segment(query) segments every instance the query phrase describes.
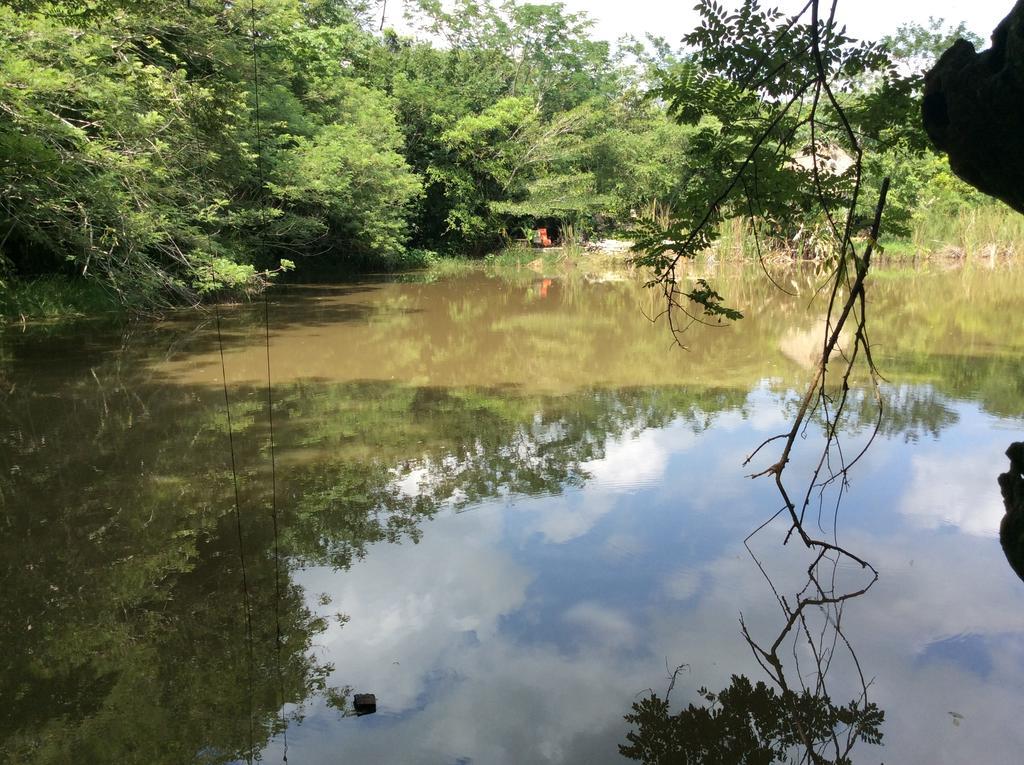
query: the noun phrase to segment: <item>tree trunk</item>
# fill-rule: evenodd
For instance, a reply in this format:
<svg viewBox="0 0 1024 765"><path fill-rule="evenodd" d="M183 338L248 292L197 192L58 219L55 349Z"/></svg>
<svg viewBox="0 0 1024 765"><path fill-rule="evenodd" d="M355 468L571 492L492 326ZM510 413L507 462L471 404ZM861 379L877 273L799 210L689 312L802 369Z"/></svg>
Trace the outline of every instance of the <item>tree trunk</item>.
<svg viewBox="0 0 1024 765"><path fill-rule="evenodd" d="M926 74L922 112L925 130L936 147L947 154L954 173L975 188L1004 202L1019 212L1024 213L1024 0L1019 0L1008 15L993 31L991 48L978 53L970 42L960 39L941 56L933 68Z"/></svg>
<svg viewBox="0 0 1024 765"><path fill-rule="evenodd" d="M1020 578L1024 580L1024 442L1017 442L1010 445L1006 453L1011 463L1009 472L1000 475L998 479L1005 507L1005 514L1000 527L1000 542L1009 563Z"/></svg>

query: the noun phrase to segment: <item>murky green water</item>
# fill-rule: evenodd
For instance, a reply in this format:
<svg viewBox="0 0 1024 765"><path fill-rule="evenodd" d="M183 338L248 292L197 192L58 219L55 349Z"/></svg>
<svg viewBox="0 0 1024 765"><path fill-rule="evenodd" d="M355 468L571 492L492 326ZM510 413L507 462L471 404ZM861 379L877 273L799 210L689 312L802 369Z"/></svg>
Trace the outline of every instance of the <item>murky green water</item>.
<svg viewBox="0 0 1024 765"><path fill-rule="evenodd" d="M0 761L11 763L178 763L243 761L250 746L267 762L312 763L618 763L631 705L651 688L664 696L667 669L685 664L671 693L675 709L729 684L732 674L767 680L740 632L740 614L754 638L772 640L785 617L772 593L798 590L808 554L771 524L751 543L770 580L763 577L742 541L780 506L770 481L745 479L744 455L791 418L821 335L812 274L783 275L795 298L775 290L757 273L718 273L722 293L748 315L736 328L692 328L687 351L672 348L665 327L647 322L659 303L634 280L576 275L545 278L527 271L508 278L475 273L445 279L288 290L269 305L277 476L271 474L262 304L224 310L222 323L240 508L237 519L215 322L200 313L126 327L9 328L0 338ZM859 744L854 762L1017 762L1024 742L1024 584L1008 566L997 539L1003 508L996 482L1008 443L1024 438L1024 270L1001 267L876 273L868 305L876 360L885 376L882 432L853 474L837 517L841 541L879 569L878 584L843 607L844 631L884 718L882 747ZM853 450L871 433L874 414L861 378L843 437ZM839 652L826 680L837 704L855 697L855 669ZM810 466L821 430L810 426L789 469L794 481ZM351 717L351 693L376 693L376 715ZM817 681L805 659L797 676ZM271 480L276 477L276 537Z"/></svg>

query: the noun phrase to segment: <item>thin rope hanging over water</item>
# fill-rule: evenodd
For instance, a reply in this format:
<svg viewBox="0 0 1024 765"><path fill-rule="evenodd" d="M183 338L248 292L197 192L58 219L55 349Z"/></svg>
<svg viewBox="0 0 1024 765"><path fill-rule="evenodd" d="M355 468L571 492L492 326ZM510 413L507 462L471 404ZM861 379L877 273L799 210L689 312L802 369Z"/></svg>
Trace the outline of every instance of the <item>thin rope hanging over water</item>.
<svg viewBox="0 0 1024 765"><path fill-rule="evenodd" d="M222 372L222 383L224 398L234 496L234 511L239 553L246 631L246 641L248 665L248 713L249 745L246 755L246 762L251 764L255 745L255 738L253 714L254 698L254 669L252 611L249 593L241 518L239 485L233 438L233 431L226 373L226 368L219 307L215 307L215 313L218 343Z"/></svg>
<svg viewBox="0 0 1024 765"><path fill-rule="evenodd" d="M260 195L262 196L265 185L262 150L259 78L255 0L250 0L250 15L251 49L253 68L254 98L254 122L256 138L256 156ZM261 227L265 227L265 215L261 215Z"/></svg>
<svg viewBox="0 0 1024 765"><path fill-rule="evenodd" d="M265 342L267 369L267 391L269 434L269 448L271 471L271 514L273 525L273 539L275 594L274 608L275 628L275 653L277 680L279 697L278 706L283 739L283 762L288 763L287 728L283 710L285 698L281 656L282 648L282 634L280 616L281 591L280 562L279 529L277 500L276 467L273 410L274 405L272 389L269 319L269 299L264 291L264 308Z"/></svg>
<svg viewBox="0 0 1024 765"><path fill-rule="evenodd" d="M277 501L276 464L273 412L269 319L269 299L264 289L264 320L267 375L267 396L269 435L269 450L271 473L271 514L273 529L274 578L275 663L278 697L277 704L283 742L283 762L288 763L287 725L284 715L285 693L282 666L282 635L280 611L281 595L279 524ZM254 125L256 140L256 155L260 197L262 197L265 185L263 161L260 104L260 84L255 0L250 0L250 21L251 49L254 91ZM265 244L266 220L265 207L261 205L260 226L259 236L261 244Z"/></svg>

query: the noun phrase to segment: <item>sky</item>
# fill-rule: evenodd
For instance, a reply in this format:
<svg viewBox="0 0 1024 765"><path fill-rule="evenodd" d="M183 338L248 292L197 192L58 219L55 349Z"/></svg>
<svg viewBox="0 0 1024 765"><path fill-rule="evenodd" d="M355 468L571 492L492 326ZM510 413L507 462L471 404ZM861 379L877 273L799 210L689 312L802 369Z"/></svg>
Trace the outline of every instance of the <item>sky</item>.
<svg viewBox="0 0 1024 765"><path fill-rule="evenodd" d="M860 39L876 39L894 31L901 24L913 20L923 23L932 16L956 23L962 20L967 22L968 27L987 40L992 30L1008 13L1014 4L1012 0L973 0L969 4L959 0L840 0L838 16L845 23L852 34ZM677 41L696 25L697 14L691 9L696 0L627 0L562 0L569 9L584 11L596 19L594 38L614 41L626 33L642 38L648 32L664 37L671 42ZM401 12L404 2L391 2L387 14L387 25L402 29ZM764 6L776 5L787 12L799 9L803 0L765 0ZM735 0L723 0L726 7L739 5Z"/></svg>

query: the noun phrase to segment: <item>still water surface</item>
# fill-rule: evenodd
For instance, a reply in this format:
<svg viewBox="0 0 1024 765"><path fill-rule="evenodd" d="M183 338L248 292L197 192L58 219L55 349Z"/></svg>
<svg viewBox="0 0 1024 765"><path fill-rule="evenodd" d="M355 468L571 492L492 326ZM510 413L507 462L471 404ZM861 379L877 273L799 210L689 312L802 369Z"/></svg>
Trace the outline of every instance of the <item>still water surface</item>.
<svg viewBox="0 0 1024 765"><path fill-rule="evenodd" d="M224 309L221 320L241 513L236 517L216 322L199 312L125 327L86 322L71 328L9 328L0 339L0 761L7 763L218 763L244 760L250 745L266 762L302 763L621 763L631 705L652 690L664 696L668 670L683 665L671 697L675 708L699 701L698 688L725 689L734 674L767 681L740 632L740 614L754 637L772 640L782 616L771 591L806 573L806 554L770 524L753 545L772 583L763 578L742 541L780 506L771 483L747 480L742 458L763 439L787 429L821 337L812 273L785 273L788 297L755 272L720 272L720 291L748 316L735 328L692 328L686 352L672 347L665 327L647 322L659 303L632 278L542 277L529 271L300 288L274 294L269 307L276 473L271 474L263 304ZM868 304L876 360L886 378L881 434L853 473L837 517L841 540L880 571L878 584L844 608L844 630L884 718L882 746L858 745L854 762L1018 762L1024 743L1024 585L1006 563L997 536L1003 509L996 482L1008 443L1024 439L1024 270L1001 267L875 273ZM875 423L869 395L858 381L844 435L853 448L864 443ZM854 669L837 659L828 684L838 704L856 696ZM810 426L788 471L807 473L821 428ZM351 717L351 693L376 693L376 715Z"/></svg>

